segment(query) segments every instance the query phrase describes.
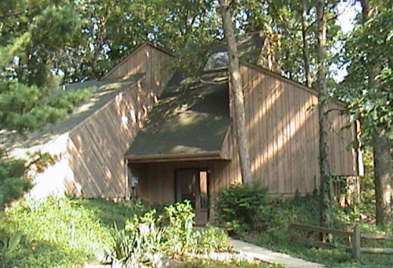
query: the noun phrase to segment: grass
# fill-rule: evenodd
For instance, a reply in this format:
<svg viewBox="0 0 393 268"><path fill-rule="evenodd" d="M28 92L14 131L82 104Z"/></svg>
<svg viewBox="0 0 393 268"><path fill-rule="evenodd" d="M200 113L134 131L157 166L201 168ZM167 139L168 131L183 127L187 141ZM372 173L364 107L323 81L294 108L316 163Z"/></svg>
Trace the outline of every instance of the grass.
<svg viewBox="0 0 393 268"><path fill-rule="evenodd" d="M393 255L383 255L363 254L359 261L351 257L351 252L344 249L345 243L344 241L337 242L339 247L334 249L322 249L310 247L292 241L287 231L290 223L293 222L310 225L319 225L318 198L314 195L303 197L299 197L289 201L279 200L274 200L270 203L271 215L264 224L264 232L249 232L241 237L243 240L280 252L311 261L321 263L331 267L393 267ZM355 216L351 215L351 208L338 209L336 216L335 228L343 230L351 230L355 223L359 224L363 232L377 232L391 234L393 233L393 226L376 227L375 224L356 221L354 221ZM362 240L362 247L386 247L393 248L393 242L383 241L368 241Z"/></svg>
<svg viewBox="0 0 393 268"><path fill-rule="evenodd" d="M0 219L0 235L10 237L18 233L22 233L22 239L18 246L18 250L1 261L3 267L75 267L103 255L106 248L112 244L111 233L115 221L118 226L124 226L125 221L133 214L143 211L143 206L134 202L127 202L120 204L115 204L109 201L102 200L76 199L64 198L60 199L50 198L45 202L41 203L33 202L21 202L14 207L5 211Z"/></svg>
<svg viewBox="0 0 393 268"><path fill-rule="evenodd" d="M136 214L141 215L149 209L140 202L130 201L118 203L97 199L49 198L45 202L21 201L11 208L0 212L0 268L11 267L38 267L42 268L51 267L62 268L81 267L86 263L97 263L97 258L102 257L105 251L113 246L113 231L115 231L115 224L119 230L124 228L125 223L131 216ZM184 257L179 264L178 268L197 267L208 268L219 267L227 267L231 268L240 267L251 268L255 267L266 268L280 267L281 266L261 263L247 263L234 260L227 262L216 262L209 260L197 260ZM22 238L14 249L3 247L2 241L10 241L10 237L18 237L20 234Z"/></svg>

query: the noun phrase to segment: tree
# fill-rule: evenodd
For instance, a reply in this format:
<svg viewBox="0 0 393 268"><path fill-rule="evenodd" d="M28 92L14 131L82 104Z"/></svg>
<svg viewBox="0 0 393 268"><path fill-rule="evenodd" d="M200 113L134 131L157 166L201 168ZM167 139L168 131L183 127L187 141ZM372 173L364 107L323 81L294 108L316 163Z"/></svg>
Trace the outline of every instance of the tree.
<svg viewBox="0 0 393 268"><path fill-rule="evenodd" d="M318 28L318 68L317 81L319 93L318 96L319 130L319 157L321 180L320 190L321 200L321 225L324 226L331 227L333 218L331 204L333 200L332 196L331 173L328 156L329 152L328 137L328 128L327 109L328 93L326 73L327 73L326 66L326 44L327 40L326 31L326 16L325 12L326 4L325 0L318 0L316 4Z"/></svg>
<svg viewBox="0 0 393 268"><path fill-rule="evenodd" d="M349 103L350 112L356 116L362 123L362 134L366 143L372 144L374 156L374 176L376 199L376 216L377 224L384 224L392 220L393 208L393 162L392 158L393 124L393 110L392 106L393 100L393 81L392 77L393 67L393 47L391 30L393 26L391 19L393 15L393 4L382 1L373 1L361 0L362 14L360 22L346 42L344 56L344 62L349 64L348 69L348 74L337 93L342 99Z"/></svg>
<svg viewBox="0 0 393 268"><path fill-rule="evenodd" d="M234 126L238 147L238 151L240 162L240 166L243 183L249 183L252 181L252 177L246 132L244 102L244 98L239 63L239 56L237 51L236 38L235 40L234 30L230 8L231 1L227 0L220 0L220 9L223 22L223 26L228 47L229 67L230 80L232 93L234 99L235 117L235 128Z"/></svg>

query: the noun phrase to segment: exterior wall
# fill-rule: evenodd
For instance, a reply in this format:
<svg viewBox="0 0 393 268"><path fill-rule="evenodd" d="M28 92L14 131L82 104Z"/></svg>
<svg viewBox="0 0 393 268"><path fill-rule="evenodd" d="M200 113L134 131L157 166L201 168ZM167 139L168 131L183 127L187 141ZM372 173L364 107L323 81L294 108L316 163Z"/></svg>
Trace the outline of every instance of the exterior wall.
<svg viewBox="0 0 393 268"><path fill-rule="evenodd" d="M149 49L149 46L143 45L139 47L128 56L126 57L117 65L102 78L105 79L117 79L122 78L126 79L129 77L138 73L145 73L147 69Z"/></svg>
<svg viewBox="0 0 393 268"><path fill-rule="evenodd" d="M317 94L312 90L264 70L254 67L242 65L241 70L245 96L246 128L249 144L253 176L269 189L271 195L293 196L297 191L301 194L309 193L319 187L320 180L319 165L319 127L317 106L318 101ZM162 204L174 202L174 173L176 168L209 168L209 185L210 199L213 201L219 189L227 185L241 182L237 144L231 130L225 140L224 151L231 157L232 161L206 161L172 162L152 164L132 164L132 173L139 177L137 189L137 195L150 202ZM354 125L344 128L348 123L348 118L339 114L342 104L332 103L329 114L330 129L329 136L331 146L330 157L333 174L338 175L357 175L356 155L354 151L345 149L355 138Z"/></svg>
<svg viewBox="0 0 393 268"><path fill-rule="evenodd" d="M147 202L155 204L163 204L170 203L175 201L175 169L192 168L207 169L208 171L210 200L214 200L215 195L218 190L228 184L229 182L222 179L226 177L221 173L230 165L230 161L222 161L212 160L210 161L193 161L171 162L144 164L132 164L131 167L132 174L138 177L138 183L136 187L136 195L140 197Z"/></svg>
<svg viewBox="0 0 393 268"><path fill-rule="evenodd" d="M110 102L71 131L70 136L70 164L74 173L75 183L80 189L81 194L86 197L96 197L111 198L128 196L127 166L124 160L124 156L137 133L147 118L149 112L161 93L172 74L171 70L165 68L171 59L170 55L149 45L145 44L135 51L106 75L103 79L117 79L122 78L126 79L132 75L142 72L146 73L145 78L136 85L116 95Z"/></svg>
<svg viewBox="0 0 393 268"><path fill-rule="evenodd" d="M146 73L146 82L148 88L152 88L160 94L165 86L169 81L173 72L170 67L170 63L172 56L166 52L163 51L148 44L144 44L138 48L128 56L124 58L121 62L105 75L103 79L126 79L133 75L140 73Z"/></svg>
<svg viewBox="0 0 393 268"><path fill-rule="evenodd" d="M98 197L107 198L122 197L126 196L128 190L126 164L124 160L124 155L128 149L129 145L135 137L141 124L147 115L147 111L151 108L153 102L152 97L149 92L145 92L142 82L137 84L126 90L119 93L108 103L98 111L72 130L69 135L70 141L69 147L70 165L74 173L75 182L79 185L81 193L84 197Z"/></svg>
<svg viewBox="0 0 393 268"><path fill-rule="evenodd" d="M357 153L355 149L351 148L352 142L356 140L357 132L354 123L350 124L347 116L341 114L344 108L336 103L330 103L328 109L328 119L330 131L329 132L329 144L331 145L329 157L329 160L331 164L332 173L336 175L340 175L351 176L358 175L358 158Z"/></svg>
<svg viewBox="0 0 393 268"><path fill-rule="evenodd" d="M309 193L318 187L320 182L319 163L319 129L317 105L318 101L316 92L303 86L257 67L242 65L241 72L245 97L246 128L249 144L251 167L255 179L260 180L263 185L268 187L271 194L276 195L292 196L297 192L302 194ZM330 105L333 109L329 114L329 120L331 127L329 134L331 148L329 157L334 175L357 175L356 153L350 149L345 149L356 139L353 124L346 128L342 127L349 124L347 118L339 114L338 109L342 109L341 104L334 103ZM239 160L237 154L237 146L232 134L233 155L231 164L223 174L223 180L231 183L239 181L240 177Z"/></svg>

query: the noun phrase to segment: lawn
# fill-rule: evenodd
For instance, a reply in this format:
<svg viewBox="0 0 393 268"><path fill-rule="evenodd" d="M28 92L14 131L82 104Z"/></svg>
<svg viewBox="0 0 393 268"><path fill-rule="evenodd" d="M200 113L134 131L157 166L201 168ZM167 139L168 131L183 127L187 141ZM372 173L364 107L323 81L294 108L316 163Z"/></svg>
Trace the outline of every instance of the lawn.
<svg viewBox="0 0 393 268"><path fill-rule="evenodd" d="M118 204L109 201L89 199L50 198L45 202L41 203L29 201L24 201L2 213L0 220L0 233L3 241L18 240L17 237L21 236L20 241L16 247L3 247L0 253L1 265L5 267L75 267L86 262L103 256L106 249L111 246L111 233L114 229L114 223L123 227L125 222L131 215L142 212L144 206L137 202L125 202Z"/></svg>
<svg viewBox="0 0 393 268"><path fill-rule="evenodd" d="M55 267L62 268L81 267L86 263L97 263L97 259L102 259L106 252L114 249L113 233L121 231L134 215L139 215L141 219L146 219L146 213L150 208L137 201L126 201L118 203L102 200L93 199L57 198L48 198L45 202L21 201L12 207L0 212L0 268L11 267ZM209 260L199 260L180 255L178 268L185 267L260 267L267 268L280 266L261 263L247 263L243 261L232 260L225 262L216 262ZM218 243L224 239L214 227L209 227L203 235L198 238L198 246L212 248L213 244ZM171 232L179 232L178 228L171 227ZM171 218L178 224L178 218ZM182 210L180 215L185 215Z"/></svg>

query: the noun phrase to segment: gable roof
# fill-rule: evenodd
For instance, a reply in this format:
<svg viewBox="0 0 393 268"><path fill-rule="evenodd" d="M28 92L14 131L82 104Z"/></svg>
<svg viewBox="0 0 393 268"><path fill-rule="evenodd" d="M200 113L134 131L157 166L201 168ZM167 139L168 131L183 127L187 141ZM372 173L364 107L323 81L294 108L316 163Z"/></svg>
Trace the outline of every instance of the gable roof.
<svg viewBox="0 0 393 268"><path fill-rule="evenodd" d="M49 141L55 136L69 132L76 128L91 116L107 105L117 95L143 79L143 74L137 74L126 80L91 80L79 83L69 84L65 86L65 90L69 90L71 91L91 88L93 91L88 100L75 109L73 113L65 119L53 124L49 124L43 127L42 129L29 133L27 137L20 137L11 133L6 133L0 135L0 139L4 139L4 143L8 146L17 147L28 147L42 144Z"/></svg>
<svg viewBox="0 0 393 268"><path fill-rule="evenodd" d="M137 53L147 47L150 47L158 50L168 55L173 57L174 56L172 52L164 48L157 44L155 44L151 42L146 41L146 42L142 44L133 50L128 54L121 58L119 62L106 73L102 78L102 79L106 79L107 78L118 69L121 65L125 63Z"/></svg>
<svg viewBox="0 0 393 268"><path fill-rule="evenodd" d="M195 79L191 81L182 78L180 74L176 74L164 91L159 102L150 113L150 119L147 123L144 129L139 132L125 157L131 162L140 162L167 161L173 159L224 159L221 155L221 149L226 135L230 126L228 84L226 72L207 73L200 79Z"/></svg>

